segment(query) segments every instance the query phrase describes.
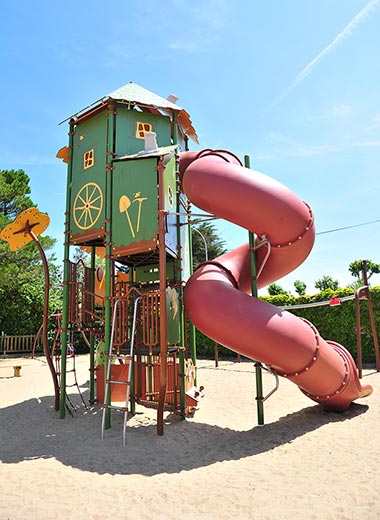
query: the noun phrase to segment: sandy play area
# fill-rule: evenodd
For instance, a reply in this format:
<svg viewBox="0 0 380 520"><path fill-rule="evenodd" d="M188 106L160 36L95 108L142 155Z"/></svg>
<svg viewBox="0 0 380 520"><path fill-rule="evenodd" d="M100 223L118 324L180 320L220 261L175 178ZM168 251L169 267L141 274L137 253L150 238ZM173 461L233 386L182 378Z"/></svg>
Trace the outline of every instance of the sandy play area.
<svg viewBox="0 0 380 520"><path fill-rule="evenodd" d="M53 386L44 358L32 359L0 359L0 520L130 520L193 520L197 519L324 520L374 520L380 517L380 375L372 369L365 370L364 382L374 385L374 394L352 405L345 413L327 413L307 398L289 381L281 380L279 389L265 404L265 427L257 427L254 367L252 362L221 361L216 369L212 361L199 360L198 365L198 382L205 386L206 394L193 418L182 422L172 415L167 416L164 437L156 436L156 410L138 407L137 414L128 421L127 446L122 446L122 415L113 412L112 428L101 441L101 414L99 405L85 410L75 387L69 389L69 395L75 407L74 416L61 420L54 410ZM85 398L88 393L89 356L78 356L77 361L78 381ZM265 392L273 387L273 376L264 373ZM21 377L12 377L14 364L22 364Z"/></svg>

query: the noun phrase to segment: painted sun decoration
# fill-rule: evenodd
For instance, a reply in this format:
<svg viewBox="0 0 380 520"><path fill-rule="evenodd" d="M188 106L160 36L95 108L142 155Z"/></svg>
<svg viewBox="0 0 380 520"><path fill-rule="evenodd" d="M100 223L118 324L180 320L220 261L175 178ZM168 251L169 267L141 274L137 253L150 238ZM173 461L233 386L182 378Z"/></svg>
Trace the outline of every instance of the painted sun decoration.
<svg viewBox="0 0 380 520"><path fill-rule="evenodd" d="M147 132L151 132L152 130L152 125L148 123L138 122L137 121L136 134L136 138L139 139L144 139L145 137L145 133Z"/></svg>

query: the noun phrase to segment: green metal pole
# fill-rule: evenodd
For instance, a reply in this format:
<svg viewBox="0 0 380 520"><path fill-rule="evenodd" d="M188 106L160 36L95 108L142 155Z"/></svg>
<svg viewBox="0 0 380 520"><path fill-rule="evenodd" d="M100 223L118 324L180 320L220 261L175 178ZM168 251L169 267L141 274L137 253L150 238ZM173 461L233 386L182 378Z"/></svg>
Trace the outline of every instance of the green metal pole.
<svg viewBox="0 0 380 520"><path fill-rule="evenodd" d="M185 346L185 330L183 296L183 288L182 284L183 278L182 261L183 263L182 255L185 253L181 243L181 236L182 232L181 227L181 219L180 215L181 209L180 197L181 193L179 175L179 163L178 156L176 156L176 182L177 186L176 195L176 209L177 215L176 219L177 231L177 256L175 264L176 266L176 272L175 276L176 282L180 281L180 342L181 346ZM180 350L178 355L179 359L179 371L180 375L179 379L180 393L180 414L182 419L185 419L186 407L185 382L185 354L183 350ZM178 145L178 125L176 115L173 118L173 143Z"/></svg>
<svg viewBox="0 0 380 520"><path fill-rule="evenodd" d="M89 396L89 400L91 404L95 402L95 338L94 334L90 334L90 373ZM95 312L95 304L96 306L95 297L95 253L96 249L94 245L91 248L91 290L93 301L93 309Z"/></svg>
<svg viewBox="0 0 380 520"><path fill-rule="evenodd" d="M131 377L130 384L130 411L132 415L135 415L136 411L135 387L135 365L136 364L132 363Z"/></svg>
<svg viewBox="0 0 380 520"><path fill-rule="evenodd" d="M196 331L195 327L192 323L190 326L190 340L189 342L191 357L196 368L196 357L197 353L196 342ZM193 262L192 239L192 232L191 225L188 226L189 238L189 250L190 272L193 273ZM195 379L194 384L197 385L197 371Z"/></svg>
<svg viewBox="0 0 380 520"><path fill-rule="evenodd" d="M136 411L136 399L135 378L135 365L133 359L132 362L131 378L130 383L130 398L131 406L130 411L132 415L135 415ZM132 287L135 281L135 271L134 267L130 267L129 270L129 279L130 287Z"/></svg>
<svg viewBox="0 0 380 520"><path fill-rule="evenodd" d="M260 362L255 362L256 384L256 395L257 407L258 423L260 426L264 425L264 412L263 393L262 372L262 368ZM251 293L253 297L258 297L257 271L256 260L256 256L254 248L255 246L255 234L250 231L249 234L250 259L251 279ZM250 168L250 159L249 155L244 155L244 164L246 168Z"/></svg>
<svg viewBox="0 0 380 520"><path fill-rule="evenodd" d="M112 255L112 176L113 168L114 144L115 115L116 115L114 102L108 103L107 139L106 166L106 184L105 207L105 247L106 251L105 262L105 313L104 317L105 335L104 339L106 348L106 352L109 352L111 339L112 311L111 305L113 266ZM111 428L111 417L110 408L106 409L105 425L106 429ZM111 397L109 391L108 400L109 402ZM105 375L107 372L107 366L105 368ZM108 358L107 364L111 361Z"/></svg>
<svg viewBox="0 0 380 520"><path fill-rule="evenodd" d="M167 392L168 360L167 327L166 290L167 277L166 272L166 218L167 212L165 208L165 186L164 181L165 171L165 167L162 160L160 159L156 169L158 174L158 230L159 252L159 288L160 306L159 329L160 344L159 363L160 375L159 394L159 398L157 414L157 431L158 435L163 435L164 431L164 422L163 417L164 413L166 390Z"/></svg>
<svg viewBox="0 0 380 520"><path fill-rule="evenodd" d="M72 160L75 127L75 123L73 119L71 119L69 125L69 155L67 179L66 200L64 243L64 254L63 293L62 325L61 342L61 374L60 381L61 385L60 400L60 418L65 419L66 403L65 389L66 387L66 354L68 334L68 317L69 295L69 275L70 247L69 243L70 227L71 198L72 178L73 169Z"/></svg>

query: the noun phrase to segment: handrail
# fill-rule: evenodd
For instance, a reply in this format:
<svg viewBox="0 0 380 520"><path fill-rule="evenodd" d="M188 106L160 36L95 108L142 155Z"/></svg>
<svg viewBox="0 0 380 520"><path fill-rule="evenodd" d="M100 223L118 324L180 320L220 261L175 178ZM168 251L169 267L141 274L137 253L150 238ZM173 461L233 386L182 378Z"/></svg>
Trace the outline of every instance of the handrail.
<svg viewBox="0 0 380 520"><path fill-rule="evenodd" d="M280 306L277 307L281 310L285 310L298 309L316 307L320 306L329 305L331 300L327 300L325 301L301 304L296 305ZM340 302L344 303L343 302L355 299L355 295L350 295L343 297L339 297Z"/></svg>
<svg viewBox="0 0 380 520"><path fill-rule="evenodd" d="M257 245L252 248L252 251L256 251L265 245L267 246L267 250L266 254L258 271L256 275L257 280L260 276L269 258L271 251L271 246L270 241L264 236L266 235L262 235L261 240Z"/></svg>
<svg viewBox="0 0 380 520"><path fill-rule="evenodd" d="M124 416L123 423L123 447L126 443L126 430L129 407L130 381L131 381L133 357L137 317L137 309L139 301L142 300L143 296L138 296L134 302L134 309L130 345L127 386L126 395L126 402L123 411ZM111 362L110 357L112 353L113 343L115 332L115 327L117 315L117 309L120 302L125 302L126 298L116 298L114 305L111 330L109 352L109 357L107 366L106 381L106 391L104 400L106 405L110 405L111 393L111 384L109 383L111 371ZM111 412L109 408L105 407L103 410L101 432L102 440L104 437L105 426L106 420L106 414Z"/></svg>

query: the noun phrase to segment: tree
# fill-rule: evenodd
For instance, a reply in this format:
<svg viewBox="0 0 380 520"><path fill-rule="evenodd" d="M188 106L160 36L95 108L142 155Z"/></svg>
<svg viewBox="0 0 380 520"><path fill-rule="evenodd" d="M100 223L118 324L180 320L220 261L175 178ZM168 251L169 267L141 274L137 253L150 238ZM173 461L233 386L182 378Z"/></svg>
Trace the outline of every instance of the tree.
<svg viewBox="0 0 380 520"><path fill-rule="evenodd" d="M0 170L0 212L2 216L11 220L24 210L33 206L32 200L28 196L31 192L29 185L30 180L27 174L22 170Z"/></svg>
<svg viewBox="0 0 380 520"><path fill-rule="evenodd" d="M275 296L281 294L285 294L287 293L282 287L275 283L273 283L268 286L268 294L271 296Z"/></svg>
<svg viewBox="0 0 380 520"><path fill-rule="evenodd" d="M195 225L192 230L192 241L193 263L195 269L200 263L205 261L207 256L207 260L212 260L226 252L225 243L217 234L215 226L211 223L207 222L203 222Z"/></svg>
<svg viewBox="0 0 380 520"><path fill-rule="evenodd" d="M299 296L304 296L306 292L306 284L300 280L296 280L294 283L294 285L296 292Z"/></svg>
<svg viewBox="0 0 380 520"><path fill-rule="evenodd" d="M0 331L10 334L35 333L38 329L42 321L44 290L44 275L39 253L32 241L19 251L11 251L7 243L0 240ZM0 170L0 230L8 224L21 212L34 205L29 195L31 191L29 185L29 178L23 170ZM59 269L54 263L56 258L51 254L48 258L50 272L51 284L56 286L60 277ZM47 236L39 238L44 250L48 250L55 244L55 239ZM51 296L51 307L57 306L60 299L60 289L53 289Z"/></svg>
<svg viewBox="0 0 380 520"><path fill-rule="evenodd" d="M380 274L380 264L375 263L370 260L357 260L349 263L349 271L353 276L357 278L356 282L352 285L358 285L359 287L365 285L371 277L375 274ZM366 282L363 278L363 273L365 267L367 278Z"/></svg>
<svg viewBox="0 0 380 520"><path fill-rule="evenodd" d="M334 291L338 289L339 287L339 281L334 279L330 276L325 275L324 277L315 282L315 288L320 289L318 290L323 291L325 290L330 289Z"/></svg>

